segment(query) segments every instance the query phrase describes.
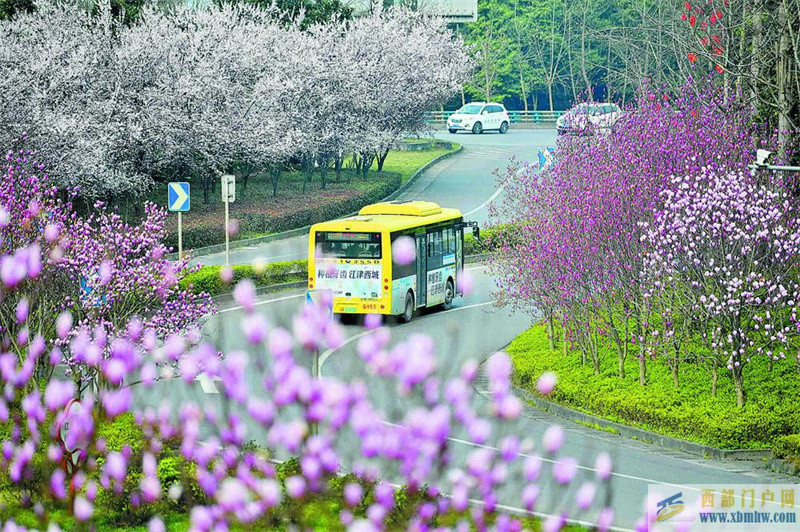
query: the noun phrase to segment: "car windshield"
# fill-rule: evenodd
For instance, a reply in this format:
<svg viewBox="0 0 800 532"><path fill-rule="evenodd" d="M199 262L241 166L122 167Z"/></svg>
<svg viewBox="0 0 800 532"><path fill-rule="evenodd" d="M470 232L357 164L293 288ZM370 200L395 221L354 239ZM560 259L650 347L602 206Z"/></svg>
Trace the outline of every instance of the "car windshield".
<svg viewBox="0 0 800 532"><path fill-rule="evenodd" d="M478 114L484 105L481 104L468 104L459 109L457 112L463 114Z"/></svg>

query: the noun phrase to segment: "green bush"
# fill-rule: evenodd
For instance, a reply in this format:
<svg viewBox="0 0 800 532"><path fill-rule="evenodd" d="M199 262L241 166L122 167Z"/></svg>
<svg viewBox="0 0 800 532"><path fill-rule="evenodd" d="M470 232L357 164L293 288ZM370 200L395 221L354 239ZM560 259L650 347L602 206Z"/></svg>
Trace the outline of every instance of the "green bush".
<svg viewBox="0 0 800 532"><path fill-rule="evenodd" d="M234 273L232 283L226 284L220 278L220 272L223 266L216 265L204 266L196 272L186 275L180 282L181 288L186 289L190 288L195 294L205 292L214 296L230 291L235 284L244 279L251 279L257 287L299 281L307 280L307 260L296 260L268 263L261 271L252 265L231 265Z"/></svg>
<svg viewBox="0 0 800 532"><path fill-rule="evenodd" d="M511 233L512 226L509 224L499 224L480 229L480 239L475 239L471 233L465 234L464 243L466 255L480 254L493 252L505 242L510 242L513 237L513 233Z"/></svg>
<svg viewBox="0 0 800 532"><path fill-rule="evenodd" d="M791 434L776 438L773 442L772 449L775 456L779 458L798 459L800 458L800 434Z"/></svg>
<svg viewBox="0 0 800 532"><path fill-rule="evenodd" d="M125 445L129 446L134 455L141 452L144 439L144 435L142 429L137 423L132 413L124 413L118 417L111 423L103 424L98 427L98 436L104 440L107 448L111 451L120 452Z"/></svg>
<svg viewBox="0 0 800 532"><path fill-rule="evenodd" d="M538 324L516 338L507 350L514 364L514 383L533 392L535 383L542 372L553 371L558 375L558 384L549 399L615 421L663 434L724 448L750 448L769 447L782 436L800 432L800 411L796 399L800 392L800 380L792 361L778 362L770 372L766 360L755 358L743 369L747 400L743 409L737 406L731 377L724 367L720 368L717 397L711 395L709 373L704 366L686 363L681 366L679 390L673 389L672 377L668 368L658 360L648 360L648 384L641 387L638 382L638 360L631 354L626 363L626 379L618 377L616 352L604 338L600 343L600 375L594 375L590 362L582 366L579 352L564 356L562 344L550 351L544 325ZM699 345L690 345L687 350L701 355L705 352Z"/></svg>

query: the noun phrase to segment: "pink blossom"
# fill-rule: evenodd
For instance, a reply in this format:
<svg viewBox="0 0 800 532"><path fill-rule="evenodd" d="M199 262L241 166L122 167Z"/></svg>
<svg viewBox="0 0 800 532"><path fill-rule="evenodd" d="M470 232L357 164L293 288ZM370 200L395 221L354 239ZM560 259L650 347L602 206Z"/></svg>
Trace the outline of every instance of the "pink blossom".
<svg viewBox="0 0 800 532"><path fill-rule="evenodd" d="M416 256L416 246L413 238L406 236L401 236L394 240L392 244L392 260L398 264L404 265L414 263Z"/></svg>
<svg viewBox="0 0 800 532"><path fill-rule="evenodd" d="M552 454L558 452L562 445L564 440L564 433L563 428L558 425L552 425L547 428L543 437L543 444L547 453Z"/></svg>
<svg viewBox="0 0 800 532"><path fill-rule="evenodd" d="M555 373L551 372L544 372L538 379L536 383L536 387L540 394L545 395L545 396L551 394L555 387L557 382L557 377Z"/></svg>

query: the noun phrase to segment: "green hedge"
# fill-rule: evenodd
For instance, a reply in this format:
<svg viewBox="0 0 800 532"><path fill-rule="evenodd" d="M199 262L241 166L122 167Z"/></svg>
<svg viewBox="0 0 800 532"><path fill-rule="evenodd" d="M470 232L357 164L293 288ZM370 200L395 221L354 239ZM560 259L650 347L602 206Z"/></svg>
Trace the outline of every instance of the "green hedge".
<svg viewBox="0 0 800 532"><path fill-rule="evenodd" d="M257 287L306 280L308 263L307 260L276 262L269 263L259 270L254 265L231 265L234 273L232 282L228 285L221 280L220 273L223 267L218 265L204 266L197 272L186 275L180 282L180 286L185 289L190 288L195 294L205 292L213 296L229 292L235 284L244 279L251 279Z"/></svg>
<svg viewBox="0 0 800 532"><path fill-rule="evenodd" d="M731 377L724 367L720 368L717 397L711 395L709 374L704 367L686 363L681 366L679 390L674 390L670 370L658 360L648 360L648 385L640 386L638 382L638 361L633 354L627 358L625 380L618 377L616 351L602 338L600 342L601 373L595 377L590 362L582 366L579 352L563 355L563 345L557 345L555 350L550 350L544 325L537 324L514 340L507 350L513 361L515 384L535 393L535 382L543 372L552 371L558 375L558 384L550 399L556 402L618 422L640 427L655 432L723 448L764 448L778 443L782 452L800 437L794 436L784 441L783 436L800 432L800 405L796 399L800 394L800 378L792 361L776 363L771 372L765 360L756 357L743 369L747 401L742 409L737 406ZM691 344L688 350L702 356L703 349Z"/></svg>
<svg viewBox="0 0 800 532"><path fill-rule="evenodd" d="M319 205L312 205L289 212L277 217L266 213L239 213L235 216L239 224L239 234L268 234L286 231L341 217L357 211L365 205L378 202L399 188L401 181L400 175L390 173L386 178L381 180L364 192L353 197ZM197 227L185 227L183 231L183 243L185 250L225 243L224 226L216 223ZM166 245L177 249L177 233L170 233L166 239ZM313 195L315 191L310 191L309 196Z"/></svg>
<svg viewBox="0 0 800 532"><path fill-rule="evenodd" d="M480 239L475 239L471 233L465 234L464 242L466 255L489 253L495 251L504 242L509 239L512 235L510 231L513 227L509 224L497 224L480 229Z"/></svg>
<svg viewBox="0 0 800 532"><path fill-rule="evenodd" d="M790 434L792 435L787 435L776 438L772 445L772 449L776 457L781 458L796 459L800 459L800 434Z"/></svg>

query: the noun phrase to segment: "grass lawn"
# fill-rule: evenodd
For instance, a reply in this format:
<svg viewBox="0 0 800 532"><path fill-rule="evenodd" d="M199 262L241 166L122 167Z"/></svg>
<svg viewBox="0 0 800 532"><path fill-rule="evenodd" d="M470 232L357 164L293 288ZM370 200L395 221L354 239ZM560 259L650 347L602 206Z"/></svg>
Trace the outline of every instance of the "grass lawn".
<svg viewBox="0 0 800 532"><path fill-rule="evenodd" d="M435 158L458 149L458 144L452 143L452 147L450 150L440 149L434 149L419 151L392 151L388 154L383 167L384 172L391 172L399 174L401 178L401 183L405 183L417 170ZM373 163L372 170L377 170L377 163ZM419 139L422 142L428 142L427 140Z"/></svg>
<svg viewBox="0 0 800 532"><path fill-rule="evenodd" d="M648 384L643 387L638 384L638 360L631 355L627 361L625 380L618 378L616 352L609 344L600 344L600 375L594 376L590 362L582 366L580 354L575 351L564 357L562 343L550 351L544 324L537 324L514 340L507 350L514 364L514 382L534 394L535 381L544 371L554 371L558 377L558 383L550 399L561 404L611 420L663 434L723 448L768 448L782 436L800 432L800 380L793 359L777 362L771 372L764 358L754 357L744 370L746 401L744 408L737 407L732 378L724 367L720 368L717 397L712 396L710 372L703 366L686 362L681 365L679 390L674 390L670 369L658 359L648 361ZM703 355L702 347L690 345L686 352Z"/></svg>

